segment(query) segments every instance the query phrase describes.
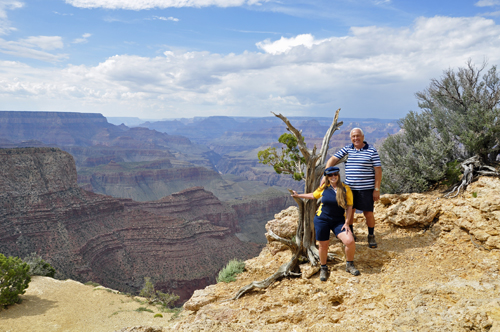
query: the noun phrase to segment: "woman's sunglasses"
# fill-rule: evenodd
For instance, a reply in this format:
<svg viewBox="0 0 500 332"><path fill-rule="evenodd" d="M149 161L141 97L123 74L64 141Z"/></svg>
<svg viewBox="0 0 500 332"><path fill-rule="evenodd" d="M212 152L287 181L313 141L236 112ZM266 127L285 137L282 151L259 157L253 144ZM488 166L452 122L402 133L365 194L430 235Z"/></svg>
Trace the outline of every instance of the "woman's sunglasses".
<svg viewBox="0 0 500 332"><path fill-rule="evenodd" d="M340 174L337 172L333 172L335 173L331 173L326 176L330 177L333 176L337 176Z"/></svg>

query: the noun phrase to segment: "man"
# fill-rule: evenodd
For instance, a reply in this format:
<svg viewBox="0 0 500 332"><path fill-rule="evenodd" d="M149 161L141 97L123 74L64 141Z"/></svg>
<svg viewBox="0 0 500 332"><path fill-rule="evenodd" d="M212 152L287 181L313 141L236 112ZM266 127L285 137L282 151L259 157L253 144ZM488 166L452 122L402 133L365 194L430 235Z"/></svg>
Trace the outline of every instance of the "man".
<svg viewBox="0 0 500 332"><path fill-rule="evenodd" d="M362 210L365 217L368 228L368 244L370 248L376 248L377 246L374 233L375 221L373 210L374 202L380 200L380 188L382 177L382 171L380 158L376 149L364 141L364 132L359 128L355 128L351 130L350 136L352 144L347 145L332 156L326 164L326 168L336 165L341 158L348 155L345 167L346 179L345 183L349 185L352 190L354 200L353 209ZM349 227L353 232L354 213L350 214Z"/></svg>

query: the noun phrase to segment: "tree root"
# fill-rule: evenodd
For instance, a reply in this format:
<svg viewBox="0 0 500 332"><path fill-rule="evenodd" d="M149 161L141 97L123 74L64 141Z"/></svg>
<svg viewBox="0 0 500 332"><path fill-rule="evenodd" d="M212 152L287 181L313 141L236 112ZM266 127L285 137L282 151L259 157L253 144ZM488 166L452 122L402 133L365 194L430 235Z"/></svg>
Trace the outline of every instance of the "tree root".
<svg viewBox="0 0 500 332"><path fill-rule="evenodd" d="M491 251L491 250L486 248L483 246L476 243L473 239L472 235L470 234L469 234L471 242L479 249L488 250L486 251Z"/></svg>
<svg viewBox="0 0 500 332"><path fill-rule="evenodd" d="M460 165L463 170L463 176L461 181L453 186L450 192L443 196L446 198L453 198L459 195L461 191L465 191L468 185L469 185L479 177L474 174L480 175L491 176L500 176L500 172L496 171L496 169L490 166L482 165L480 161L479 156L475 156L470 158L461 163ZM451 195L456 192L456 194L452 196Z"/></svg>
<svg viewBox="0 0 500 332"><path fill-rule="evenodd" d="M292 276L301 276L301 273L297 273L292 271L297 267L298 260L298 256L294 255L290 261L284 264L271 276L262 281L255 281L246 286L241 288L235 295L235 296L227 301L234 300L239 298L246 293L254 289L264 289L268 287L278 280L285 277Z"/></svg>
<svg viewBox="0 0 500 332"><path fill-rule="evenodd" d="M291 250L292 252L296 252L298 248L297 249L297 245L294 241L290 240L280 237L274 233L270 228L268 231L268 235L275 239L283 244L287 245Z"/></svg>

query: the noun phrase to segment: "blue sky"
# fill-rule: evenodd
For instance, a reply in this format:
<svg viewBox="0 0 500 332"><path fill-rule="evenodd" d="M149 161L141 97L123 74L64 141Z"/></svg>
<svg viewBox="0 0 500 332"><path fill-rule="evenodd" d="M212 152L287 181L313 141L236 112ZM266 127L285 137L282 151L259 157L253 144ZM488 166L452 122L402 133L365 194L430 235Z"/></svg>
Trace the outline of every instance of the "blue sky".
<svg viewBox="0 0 500 332"><path fill-rule="evenodd" d="M432 78L438 78L445 69L463 67L469 58L478 65L487 59L489 66L500 63L500 0L450 1L342 0L63 0L0 0L0 110L99 112L106 116L127 116L155 119L218 115L249 116L269 116L271 111L290 116L331 116L338 107L344 117L402 118L409 110L418 110L414 93L426 88Z"/></svg>

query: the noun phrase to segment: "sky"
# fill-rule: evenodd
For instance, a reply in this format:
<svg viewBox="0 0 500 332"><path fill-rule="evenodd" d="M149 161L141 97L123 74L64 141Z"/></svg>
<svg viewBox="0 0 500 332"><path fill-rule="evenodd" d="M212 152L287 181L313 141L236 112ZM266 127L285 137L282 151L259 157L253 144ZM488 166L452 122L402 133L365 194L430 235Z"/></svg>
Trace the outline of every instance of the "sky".
<svg viewBox="0 0 500 332"><path fill-rule="evenodd" d="M271 111L288 116L331 116L341 107L341 117L399 119L411 110L419 111L415 93L426 89L432 79L439 79L445 70L464 67L469 59L478 66L487 61L487 68L500 63L500 0L418 0L108 0L0 0L0 110L102 113L106 117L138 117L144 119L166 119L216 115L239 116L272 116Z"/></svg>

